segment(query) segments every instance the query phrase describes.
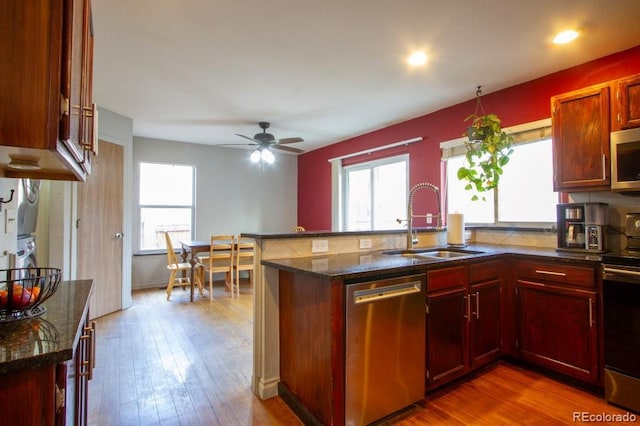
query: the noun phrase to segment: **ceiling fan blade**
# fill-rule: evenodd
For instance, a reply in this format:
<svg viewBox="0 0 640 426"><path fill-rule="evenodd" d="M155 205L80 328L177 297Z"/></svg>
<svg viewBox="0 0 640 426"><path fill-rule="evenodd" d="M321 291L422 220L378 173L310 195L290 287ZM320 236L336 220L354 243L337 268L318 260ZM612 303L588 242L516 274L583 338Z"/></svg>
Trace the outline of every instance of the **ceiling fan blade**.
<svg viewBox="0 0 640 426"><path fill-rule="evenodd" d="M237 143L235 144L217 144L213 146L256 146L259 144L255 143Z"/></svg>
<svg viewBox="0 0 640 426"><path fill-rule="evenodd" d="M298 137L291 137L293 138L289 138L279 139L278 144L287 144L292 143L303 142L304 140L302 138Z"/></svg>
<svg viewBox="0 0 640 426"><path fill-rule="evenodd" d="M260 142L255 139L241 134L236 134L236 135L249 140L256 143L258 143Z"/></svg>
<svg viewBox="0 0 640 426"><path fill-rule="evenodd" d="M273 144L269 146L271 147L269 148L274 148L280 150L286 151L294 153L303 153L306 151L299 149L286 146L282 146L278 144Z"/></svg>

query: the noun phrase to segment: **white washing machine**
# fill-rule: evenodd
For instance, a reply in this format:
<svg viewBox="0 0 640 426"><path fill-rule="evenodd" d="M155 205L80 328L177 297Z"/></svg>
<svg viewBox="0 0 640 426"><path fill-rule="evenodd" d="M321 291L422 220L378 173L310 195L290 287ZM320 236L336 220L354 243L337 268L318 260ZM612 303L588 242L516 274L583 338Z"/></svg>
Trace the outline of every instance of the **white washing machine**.
<svg viewBox="0 0 640 426"><path fill-rule="evenodd" d="M17 228L17 245L16 268L37 267L37 253L36 240L34 234L36 230L38 211L39 191L40 181L32 179L21 179L18 185L17 197L18 203Z"/></svg>

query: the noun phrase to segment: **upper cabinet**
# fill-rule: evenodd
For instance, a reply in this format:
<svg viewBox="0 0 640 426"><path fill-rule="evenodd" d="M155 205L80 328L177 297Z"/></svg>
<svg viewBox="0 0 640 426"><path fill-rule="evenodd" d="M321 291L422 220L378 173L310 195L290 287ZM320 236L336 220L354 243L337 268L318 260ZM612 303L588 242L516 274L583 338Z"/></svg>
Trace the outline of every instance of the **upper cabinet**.
<svg viewBox="0 0 640 426"><path fill-rule="evenodd" d="M578 192L583 191L607 191L611 189L610 168L610 132L629 128L640 127L640 74L592 86L579 90L551 97L552 119L554 176L554 191Z"/></svg>
<svg viewBox="0 0 640 426"><path fill-rule="evenodd" d="M605 190L610 189L610 153L609 147L610 129L609 123L610 111L610 89L608 84L601 84L584 89L556 96L551 98L552 116L552 129L554 172L554 191L572 191Z"/></svg>
<svg viewBox="0 0 640 426"><path fill-rule="evenodd" d="M92 100L93 34L90 0L53 0L34 2L11 0L0 2L0 95L0 175L7 177L26 177L47 179L84 181L91 170L91 159L97 145L96 108Z"/></svg>
<svg viewBox="0 0 640 426"><path fill-rule="evenodd" d="M626 129L640 127L640 74L614 81L612 87L614 99L612 103L612 131L616 131Z"/></svg>

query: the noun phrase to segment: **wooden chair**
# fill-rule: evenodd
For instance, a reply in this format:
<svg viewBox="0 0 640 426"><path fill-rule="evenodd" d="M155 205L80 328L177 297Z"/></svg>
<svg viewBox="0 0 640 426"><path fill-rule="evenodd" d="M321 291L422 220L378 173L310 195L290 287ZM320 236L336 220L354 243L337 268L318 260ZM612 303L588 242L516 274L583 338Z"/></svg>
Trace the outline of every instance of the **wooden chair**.
<svg viewBox="0 0 640 426"><path fill-rule="evenodd" d="M180 263L177 258L169 233L165 232L165 236L168 262L167 267L170 272L169 282L166 290L167 294L167 300L169 300L174 284L182 285L184 290L185 285L190 285L190 277L186 277L178 276L178 272L188 274L191 272L191 263ZM204 296L203 292L202 283L198 276L200 275L197 270L195 274L195 281L198 286L201 296Z"/></svg>
<svg viewBox="0 0 640 426"><path fill-rule="evenodd" d="M209 256L201 259L203 282L204 280L204 272L208 270L209 276L209 299L213 301L213 273L225 273L225 284L230 287L233 297L233 280L232 276L233 268L233 263L234 237L231 235L214 235L210 237L210 247Z"/></svg>
<svg viewBox="0 0 640 426"><path fill-rule="evenodd" d="M244 270L249 271L250 281L253 282L252 276L254 269L254 264L255 244L253 240L242 238L238 236L235 241L235 251L233 267L235 279L235 290L238 297L239 297L239 272ZM233 285L231 291L233 297L234 287Z"/></svg>
<svg viewBox="0 0 640 426"><path fill-rule="evenodd" d="M301 226L298 225L293 228L293 232L297 233L300 232L305 232L305 228Z"/></svg>

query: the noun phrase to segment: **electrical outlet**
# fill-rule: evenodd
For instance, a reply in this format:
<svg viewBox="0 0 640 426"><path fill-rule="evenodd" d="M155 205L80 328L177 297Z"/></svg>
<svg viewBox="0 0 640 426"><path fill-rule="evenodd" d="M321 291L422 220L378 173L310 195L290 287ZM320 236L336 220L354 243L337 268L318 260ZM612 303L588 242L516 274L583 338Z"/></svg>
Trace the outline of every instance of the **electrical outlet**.
<svg viewBox="0 0 640 426"><path fill-rule="evenodd" d="M430 213L429 212L426 216L426 220L427 224L431 224L432 222L432 214Z"/></svg>
<svg viewBox="0 0 640 426"><path fill-rule="evenodd" d="M328 240L312 240L312 253L321 253L328 252Z"/></svg>
<svg viewBox="0 0 640 426"><path fill-rule="evenodd" d="M359 242L359 248L362 249L368 249L372 247L372 243L371 239L360 239Z"/></svg>

